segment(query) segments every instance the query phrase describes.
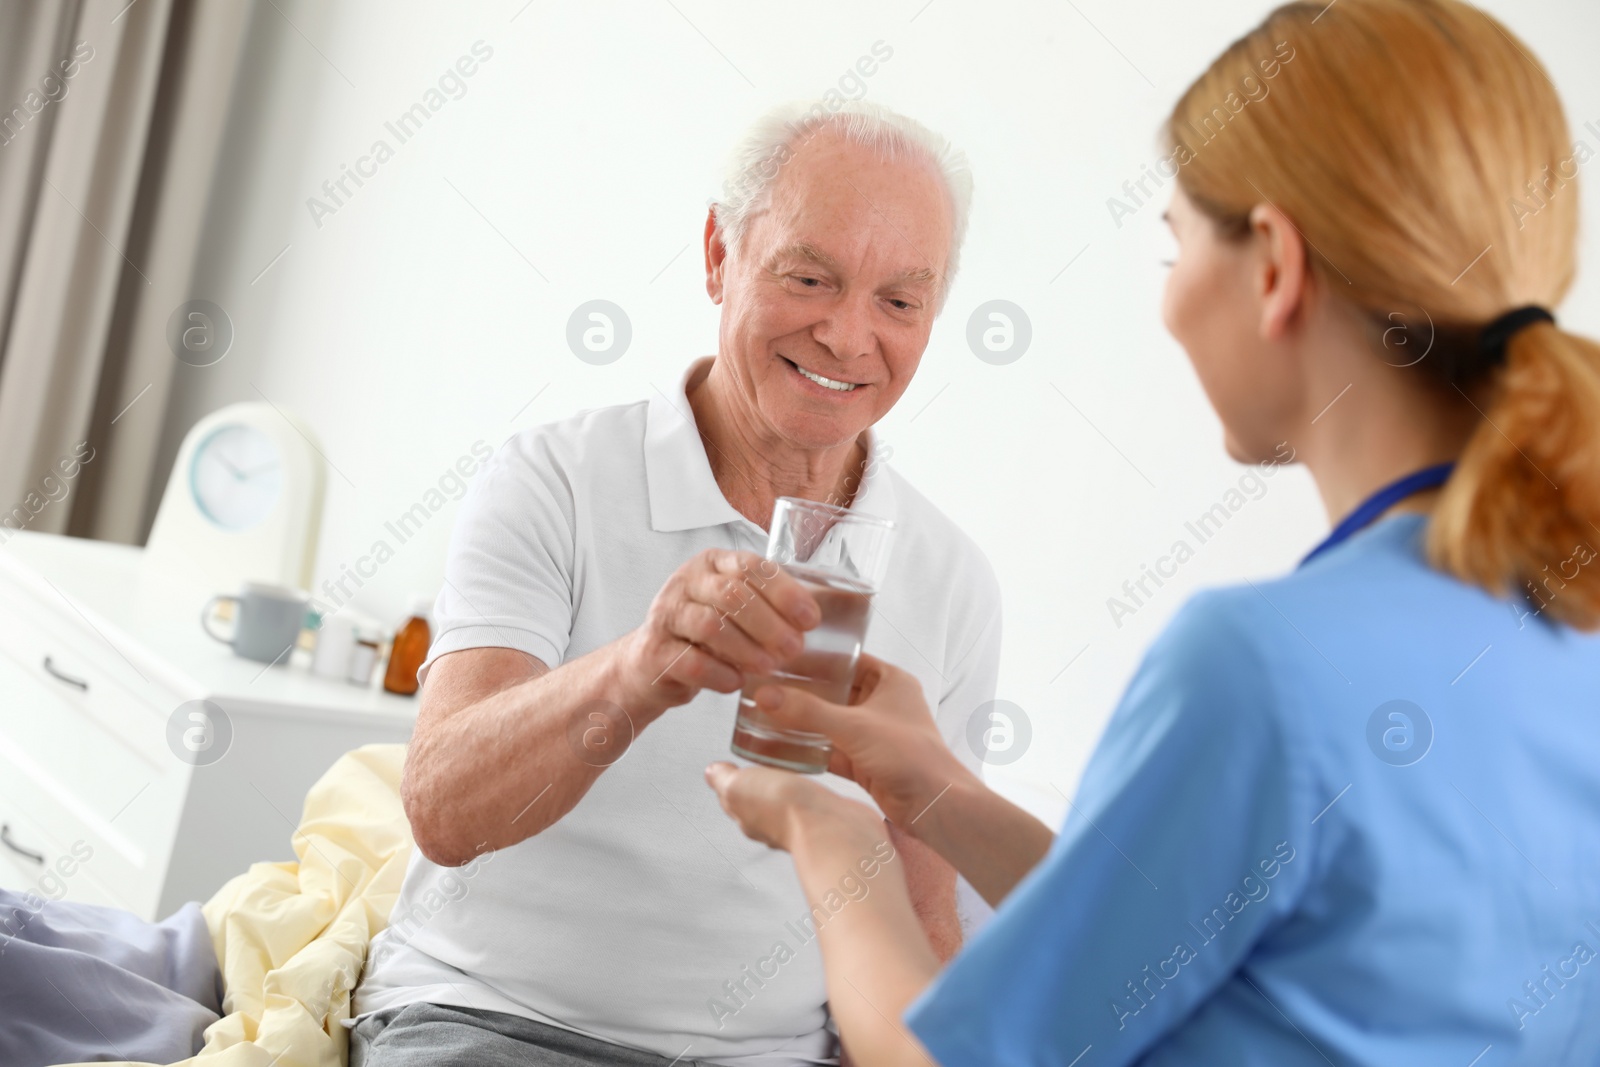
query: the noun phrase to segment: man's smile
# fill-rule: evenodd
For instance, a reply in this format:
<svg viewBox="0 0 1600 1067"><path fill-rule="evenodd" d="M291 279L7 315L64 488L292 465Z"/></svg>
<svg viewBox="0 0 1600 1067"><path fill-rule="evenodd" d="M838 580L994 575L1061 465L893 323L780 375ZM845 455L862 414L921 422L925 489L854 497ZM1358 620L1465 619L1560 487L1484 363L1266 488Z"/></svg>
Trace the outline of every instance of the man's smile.
<svg viewBox="0 0 1600 1067"><path fill-rule="evenodd" d="M796 372L799 377L819 388L834 393L850 393L861 387L864 383L847 382L829 378L800 366L793 361L780 355L780 359Z"/></svg>

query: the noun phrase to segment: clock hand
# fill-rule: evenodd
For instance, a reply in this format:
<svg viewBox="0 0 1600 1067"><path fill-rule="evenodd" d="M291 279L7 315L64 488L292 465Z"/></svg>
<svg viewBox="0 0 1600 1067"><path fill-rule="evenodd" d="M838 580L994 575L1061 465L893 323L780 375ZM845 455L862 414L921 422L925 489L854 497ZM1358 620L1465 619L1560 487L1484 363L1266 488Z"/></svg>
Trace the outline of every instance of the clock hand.
<svg viewBox="0 0 1600 1067"><path fill-rule="evenodd" d="M239 476L245 479L252 478L261 473L275 468L280 464L275 460L263 465L244 472Z"/></svg>
<svg viewBox="0 0 1600 1067"><path fill-rule="evenodd" d="M225 458L219 450L214 449L211 453L216 459L220 463L238 480L246 476L236 467Z"/></svg>

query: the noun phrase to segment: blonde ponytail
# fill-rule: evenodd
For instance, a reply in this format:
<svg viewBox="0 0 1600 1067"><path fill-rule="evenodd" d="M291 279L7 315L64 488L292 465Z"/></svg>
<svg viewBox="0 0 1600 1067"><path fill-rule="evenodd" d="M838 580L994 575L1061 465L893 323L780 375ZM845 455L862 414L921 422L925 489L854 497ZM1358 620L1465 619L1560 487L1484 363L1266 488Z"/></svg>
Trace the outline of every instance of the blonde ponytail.
<svg viewBox="0 0 1600 1067"><path fill-rule="evenodd" d="M1529 612L1587 630L1600 629L1600 344L1538 323L1519 331L1508 344L1506 363L1492 373L1483 420L1466 447L1435 508L1428 533L1428 557L1441 569L1500 594L1521 593Z"/></svg>

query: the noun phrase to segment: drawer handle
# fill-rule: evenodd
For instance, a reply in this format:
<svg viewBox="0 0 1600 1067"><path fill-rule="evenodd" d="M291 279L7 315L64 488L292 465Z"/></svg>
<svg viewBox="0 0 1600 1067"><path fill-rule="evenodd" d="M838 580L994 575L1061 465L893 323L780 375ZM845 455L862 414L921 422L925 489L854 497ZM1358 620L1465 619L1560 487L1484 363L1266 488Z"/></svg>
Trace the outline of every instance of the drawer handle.
<svg viewBox="0 0 1600 1067"><path fill-rule="evenodd" d="M27 848L14 841L11 836L11 829L9 824L0 824L0 844L3 844L14 852L42 866L45 862L46 857L41 853Z"/></svg>
<svg viewBox="0 0 1600 1067"><path fill-rule="evenodd" d="M79 688L86 693L89 687L87 681L63 673L54 667L50 656L46 655L43 662L44 669L55 678L65 683Z"/></svg>

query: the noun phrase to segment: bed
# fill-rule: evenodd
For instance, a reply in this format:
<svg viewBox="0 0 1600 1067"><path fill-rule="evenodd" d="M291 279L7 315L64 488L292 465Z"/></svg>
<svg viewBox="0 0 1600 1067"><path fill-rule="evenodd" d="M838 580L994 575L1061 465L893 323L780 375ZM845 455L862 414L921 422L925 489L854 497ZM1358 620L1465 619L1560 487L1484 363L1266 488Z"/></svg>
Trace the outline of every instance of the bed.
<svg viewBox="0 0 1600 1067"><path fill-rule="evenodd" d="M202 908L224 979L223 1017L205 1029L203 1050L180 1064L225 1067L343 1067L347 1058L347 1032L340 1022L349 1017L351 994L360 977L368 942L387 924L413 845L398 793L405 750L404 744L367 745L342 756L310 790L293 843L296 861L255 864L223 886Z"/></svg>

